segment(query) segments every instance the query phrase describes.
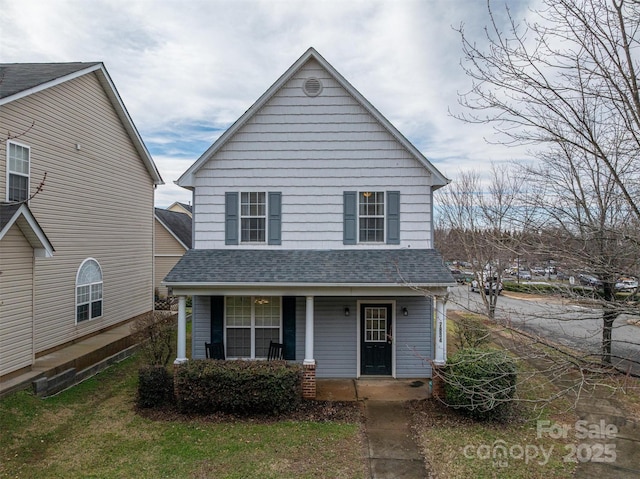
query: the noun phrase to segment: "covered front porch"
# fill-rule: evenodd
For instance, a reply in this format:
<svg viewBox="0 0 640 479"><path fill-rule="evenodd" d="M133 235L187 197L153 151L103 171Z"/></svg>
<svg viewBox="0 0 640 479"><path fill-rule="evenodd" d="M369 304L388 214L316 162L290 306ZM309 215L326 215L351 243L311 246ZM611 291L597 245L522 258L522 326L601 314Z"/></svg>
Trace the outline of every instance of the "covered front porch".
<svg viewBox="0 0 640 479"><path fill-rule="evenodd" d="M373 256L380 262L371 261L371 251L356 251L351 254L340 253L340 263L330 256L332 252L275 252L289 254L279 262L267 254L250 266L245 255L256 251L231 250L212 254L218 258L204 271L218 270L217 281L184 281L197 278L200 273L192 268L190 274L173 275L175 268L164 281L178 298L178 343L176 364L186 361L186 296L193 297L192 358L205 358L205 342L221 343L227 359L265 359L270 341L284 343L284 359L301 363L304 369L304 396L310 398L317 397L316 379L338 378L353 379L368 377L428 379L432 374L431 367L446 362L446 287L454 282L434 251L387 250ZM245 281L222 273L229 270L219 260L240 260L235 266L246 264ZM365 274L356 270L362 269L363 253L369 263L380 265ZM309 266L317 265L314 278L323 277L323 282L309 281ZM287 269L286 282L278 277L283 269ZM309 253L315 253L317 261L309 263ZM391 269L390 264L406 273L401 275ZM401 260L410 254L413 260L404 264ZM199 261L200 265L207 252L201 250ZM176 267L180 273L184 258ZM270 276L268 282L255 280Z"/></svg>

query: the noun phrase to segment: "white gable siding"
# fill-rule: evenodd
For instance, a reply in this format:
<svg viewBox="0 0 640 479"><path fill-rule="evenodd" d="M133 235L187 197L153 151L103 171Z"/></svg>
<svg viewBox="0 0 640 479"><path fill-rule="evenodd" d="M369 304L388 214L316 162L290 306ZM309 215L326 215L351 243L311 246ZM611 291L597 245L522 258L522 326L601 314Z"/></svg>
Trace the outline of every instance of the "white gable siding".
<svg viewBox="0 0 640 479"><path fill-rule="evenodd" d="M290 249L335 249L354 246L343 246L343 192L349 190L400 191L401 239L400 247L431 248L431 177L429 172L380 124L323 69L312 59L216 153L215 157L196 173L196 207L195 248L225 248L224 195L226 191L278 191L282 193L282 244L275 248ZM322 79L323 91L318 97L307 97L302 90L303 80L312 76ZM246 247L257 248L254 243Z"/></svg>

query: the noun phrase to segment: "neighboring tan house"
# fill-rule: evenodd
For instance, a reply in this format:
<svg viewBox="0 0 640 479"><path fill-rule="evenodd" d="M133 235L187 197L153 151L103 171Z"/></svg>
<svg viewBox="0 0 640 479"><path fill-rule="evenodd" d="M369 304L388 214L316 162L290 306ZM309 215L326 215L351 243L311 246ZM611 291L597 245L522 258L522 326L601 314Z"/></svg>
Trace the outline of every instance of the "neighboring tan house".
<svg viewBox="0 0 640 479"><path fill-rule="evenodd" d="M0 381L30 369L36 358L87 336L120 324L153 309L154 189L162 180L103 64L95 63L0 64L0 131L5 136L0 143L0 265Z"/></svg>
<svg viewBox="0 0 640 479"><path fill-rule="evenodd" d="M181 211L167 209L155 208L155 242L154 261L155 261L154 282L155 290L157 298L167 298L167 287L161 284L162 280L191 246L192 242L192 220L191 215L183 212L188 210L183 209L181 203L176 203L173 205L180 205Z"/></svg>
<svg viewBox="0 0 640 479"><path fill-rule="evenodd" d="M184 203L178 202L174 202L172 205L167 208L167 210L182 213L189 215L189 217L192 217L192 206Z"/></svg>
<svg viewBox="0 0 640 479"><path fill-rule="evenodd" d="M314 49L307 50L176 182L194 193L194 245L163 281L179 299L178 354L176 364L186 361L185 296L193 295L192 358L205 358L205 342L223 343L226 358L265 359L271 341L284 343L284 358L304 364L304 396L315 397L315 378L357 378L365 376L404 378L429 378L432 364L444 364L446 357L445 295L455 281L433 245L433 191L448 184L448 180L385 118Z"/></svg>

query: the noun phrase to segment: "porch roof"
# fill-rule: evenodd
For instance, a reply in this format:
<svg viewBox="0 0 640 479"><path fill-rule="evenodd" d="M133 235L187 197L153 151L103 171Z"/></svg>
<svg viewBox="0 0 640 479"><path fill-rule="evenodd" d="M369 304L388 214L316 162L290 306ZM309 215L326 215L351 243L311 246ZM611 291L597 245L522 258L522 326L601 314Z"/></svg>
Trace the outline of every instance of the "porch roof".
<svg viewBox="0 0 640 479"><path fill-rule="evenodd" d="M432 249L358 249L332 250L218 249L214 250L192 249L187 252L165 278L163 284L172 287L237 286L242 285L269 286L290 285L307 286L321 286L412 287L442 287L456 285L455 281L438 252Z"/></svg>

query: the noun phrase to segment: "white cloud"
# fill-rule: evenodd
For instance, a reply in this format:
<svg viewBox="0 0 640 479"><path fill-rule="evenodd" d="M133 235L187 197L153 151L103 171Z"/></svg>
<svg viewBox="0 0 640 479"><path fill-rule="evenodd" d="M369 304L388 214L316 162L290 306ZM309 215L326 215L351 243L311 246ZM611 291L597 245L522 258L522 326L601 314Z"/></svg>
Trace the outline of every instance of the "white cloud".
<svg viewBox="0 0 640 479"><path fill-rule="evenodd" d="M491 161L505 161L523 152L488 146L482 138L491 134L490 130L466 125L448 115L448 109L457 109L457 94L470 86L459 65L461 55L460 38L453 28L465 23L468 32L480 35L486 19L486 4L477 0L440 1L434 0L329 0L312 2L292 0L91 0L0 0L0 50L3 62L103 61L167 184L157 190L157 204L165 206L175 201L190 202L191 193L172 184L174 180L310 46L314 47L449 178L464 168L487 169ZM508 3L519 15L535 0Z"/></svg>

